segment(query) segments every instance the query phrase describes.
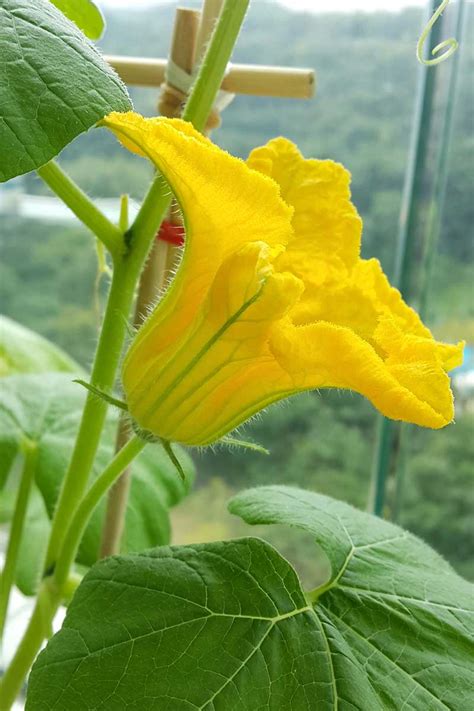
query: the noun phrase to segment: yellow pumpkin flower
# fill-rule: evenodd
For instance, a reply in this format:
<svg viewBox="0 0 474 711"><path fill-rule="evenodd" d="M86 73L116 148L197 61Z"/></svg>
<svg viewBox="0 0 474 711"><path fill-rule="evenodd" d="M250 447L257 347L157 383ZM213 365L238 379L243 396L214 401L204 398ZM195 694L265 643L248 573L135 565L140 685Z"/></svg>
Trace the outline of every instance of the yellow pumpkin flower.
<svg viewBox="0 0 474 711"><path fill-rule="evenodd" d="M349 173L340 165L328 160L305 160L292 142L280 137L253 151L246 163L226 153L179 119L147 119L133 113L113 113L103 121L129 149L147 156L166 178L183 211L186 234L184 254L176 276L165 295L140 328L125 357L122 376L129 412L138 425L162 438L191 445L205 445L214 442L271 403L301 391L325 387L346 388L366 396L385 416L434 428L443 427L453 419L453 402L447 370L461 362L462 347L437 343L416 314L389 283L377 260L360 259L361 220L350 200Z"/></svg>

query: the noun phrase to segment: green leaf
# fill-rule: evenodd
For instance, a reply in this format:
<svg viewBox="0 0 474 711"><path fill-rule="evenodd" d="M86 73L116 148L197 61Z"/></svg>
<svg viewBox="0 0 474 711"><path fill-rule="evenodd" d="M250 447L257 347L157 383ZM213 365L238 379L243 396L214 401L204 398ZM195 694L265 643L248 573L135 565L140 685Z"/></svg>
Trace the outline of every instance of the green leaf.
<svg viewBox="0 0 474 711"><path fill-rule="evenodd" d="M287 524L311 532L330 560L332 568L331 580L311 595L327 638L327 656L333 665L334 679L331 701L335 707L349 708L346 700L349 689L351 699L367 699L357 709L461 709L474 707L474 673L470 661L474 654L474 587L458 576L444 559L419 539L398 527L343 503L308 491L286 487L262 487L243 492L231 501L229 509L250 524Z"/></svg>
<svg viewBox="0 0 474 711"><path fill-rule="evenodd" d="M62 479L68 464L82 412L86 391L71 380L71 375L49 373L8 377L3 379L0 394L0 484L4 485L11 471L14 476L13 462L20 450L22 438L27 437L38 446L38 456L35 481L43 503L42 507L32 501L26 521L23 538L25 547L34 539L34 547L41 544L35 538L40 530L46 531L55 506ZM124 551L135 551L169 542L170 531L168 510L186 495L193 481L194 470L191 458L180 448L176 449L186 476L185 482L181 481L159 445L149 445L134 463L129 505L127 511L123 547ZM85 533L76 562L88 566L92 565L98 558L103 517L105 513L105 501L101 501ZM93 470L96 476L113 457L117 424L117 413L109 412L104 433ZM25 560L17 582L37 580L43 557L38 550L38 555L30 555ZM10 481L4 492L8 503L11 489L15 487L15 482ZM26 582L21 589L29 595L32 591L30 582Z"/></svg>
<svg viewBox="0 0 474 711"><path fill-rule="evenodd" d="M296 574L288 563L269 545L257 539L233 541L161 549L142 555L108 559L96 565L83 580L70 605L63 627L40 656L30 677L27 711L62 707L71 711L99 708L109 711L128 708L178 711L196 709L212 710L317 708L304 705L312 694L324 699L324 685L330 685L331 670L323 658L320 665L318 658L325 639L300 589Z"/></svg>
<svg viewBox="0 0 474 711"><path fill-rule="evenodd" d="M103 16L100 10L92 0L51 0L51 2L82 30L86 36L93 40L99 39L104 31L105 25Z"/></svg>
<svg viewBox="0 0 474 711"><path fill-rule="evenodd" d="M239 494L231 503L231 510L251 523L285 523L311 532L330 557L333 568L330 582L309 594L303 593L296 572L269 544L254 538L179 547L166 547L140 555L110 558L95 565L84 578L71 603L62 629L52 638L32 669L26 711L60 708L77 711L95 708L111 711L126 709L184 711L328 710L349 711L435 711L473 708L473 588L453 572L447 563L422 542L397 527L321 495L284 487L264 487Z"/></svg>
<svg viewBox="0 0 474 711"><path fill-rule="evenodd" d="M3 0L0 6L0 124L0 182L41 167L55 156L80 133L86 131L111 111L128 111L131 105L125 86L93 45L86 39L81 31L47 0Z"/></svg>
<svg viewBox="0 0 474 711"><path fill-rule="evenodd" d="M59 373L46 373L42 374L14 375L3 379L0 394L0 482L5 482L14 459L20 450L22 440L25 436L38 445L38 458L36 474L36 481L46 502L52 509L62 475L66 466L82 409L84 398L80 387L71 382L73 376Z"/></svg>
<svg viewBox="0 0 474 711"><path fill-rule="evenodd" d="M23 373L37 373L51 371L64 371L78 374L82 372L82 368L62 350L35 332L4 316L0 315L0 377Z"/></svg>

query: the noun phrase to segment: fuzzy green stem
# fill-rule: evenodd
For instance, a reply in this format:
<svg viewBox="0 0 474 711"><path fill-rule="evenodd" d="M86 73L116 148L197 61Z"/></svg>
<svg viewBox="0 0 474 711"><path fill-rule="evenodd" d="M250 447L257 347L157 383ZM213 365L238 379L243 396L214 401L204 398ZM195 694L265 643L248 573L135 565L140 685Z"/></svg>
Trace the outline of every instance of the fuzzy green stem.
<svg viewBox="0 0 474 711"><path fill-rule="evenodd" d="M45 638L50 636L54 617L63 599L69 599L77 584L77 580L71 578L69 571L74 559L84 531L95 508L104 494L130 463L146 445L145 441L134 436L120 451L98 477L82 500L69 524L53 576L43 581L36 603L25 634L7 671L0 682L0 711L8 711L15 700L27 669L31 667L38 650Z"/></svg>
<svg viewBox="0 0 474 711"><path fill-rule="evenodd" d="M61 590L64 602L69 605L77 589L81 583L84 576L78 573L74 572L70 572L66 581L63 585Z"/></svg>
<svg viewBox="0 0 474 711"><path fill-rule="evenodd" d="M71 460L63 482L53 519L46 560L47 570L55 563L63 536L74 511L86 488L105 420L107 408L107 403L89 391L82 416L80 426ZM105 392L112 391L115 381L116 373L126 332L126 323L134 291L135 281L127 271L125 263L119 261L114 270L110 292L91 377L91 384Z"/></svg>
<svg viewBox="0 0 474 711"><path fill-rule="evenodd" d="M125 235L129 251L126 255L116 260L112 283L90 383L104 391L112 390L126 330L126 325L136 283L153 238L171 201L168 187L162 176L157 176L150 187L132 227ZM203 60L198 77L185 108L183 116L197 127L203 128L220 85L248 6L248 0L226 0ZM89 393L84 411L71 463L67 472L54 517L47 559L47 566L53 564L59 547L58 543L76 505L85 490L105 419L106 404ZM59 169L55 163L53 170L55 177Z"/></svg>
<svg viewBox="0 0 474 711"><path fill-rule="evenodd" d="M32 665L44 639L50 635L51 623L60 604L60 598L58 593L51 584L51 580L44 580L37 596L36 604L26 630L13 659L0 681L0 711L9 711L18 694L26 672Z"/></svg>
<svg viewBox="0 0 474 711"><path fill-rule="evenodd" d="M205 126L217 93L221 86L226 69L248 8L249 0L226 0L223 6L200 67L196 81L183 111L182 118L192 123L198 131L202 131Z"/></svg>
<svg viewBox="0 0 474 711"><path fill-rule="evenodd" d="M110 221L96 206L89 198L62 169L56 161L51 161L38 169L37 173L50 188L95 235L100 240L113 256L117 255L122 247L122 234L119 228Z"/></svg>
<svg viewBox="0 0 474 711"><path fill-rule="evenodd" d="M10 529L4 567L0 579L0 639L2 639L11 591L15 577L18 556L31 488L33 483L37 458L37 444L25 439L22 443L23 457L23 466Z"/></svg>
<svg viewBox="0 0 474 711"><path fill-rule="evenodd" d="M62 590L68 579L70 567L74 561L80 541L91 515L102 497L127 467L146 445L146 441L134 435L116 455L91 486L76 510L67 530L54 572L54 581L58 589Z"/></svg>
<svg viewBox="0 0 474 711"><path fill-rule="evenodd" d="M113 390L123 345L127 332L128 319L132 304L137 281L151 241L155 233L148 219L139 231L134 231L132 244L128 253L116 261L108 300L91 377L91 385L107 393ZM46 561L47 571L56 561L64 532L86 488L105 420L107 408L107 403L90 392L87 398L71 461L65 476L53 519ZM159 224L169 205L168 187L161 181L161 193L156 191L154 204L155 218Z"/></svg>

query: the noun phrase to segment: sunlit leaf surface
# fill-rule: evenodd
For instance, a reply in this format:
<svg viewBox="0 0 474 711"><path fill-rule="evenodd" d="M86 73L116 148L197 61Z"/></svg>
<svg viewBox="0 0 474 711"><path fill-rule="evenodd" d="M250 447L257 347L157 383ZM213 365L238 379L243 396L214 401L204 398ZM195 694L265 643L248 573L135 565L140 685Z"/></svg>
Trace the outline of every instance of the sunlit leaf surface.
<svg viewBox="0 0 474 711"><path fill-rule="evenodd" d="M2 0L0 7L0 151L2 158L0 164L0 182L39 168L55 156L78 135L87 130L112 110L125 111L131 107L130 99L122 82L96 49L85 37L79 28L65 17L49 0Z"/></svg>

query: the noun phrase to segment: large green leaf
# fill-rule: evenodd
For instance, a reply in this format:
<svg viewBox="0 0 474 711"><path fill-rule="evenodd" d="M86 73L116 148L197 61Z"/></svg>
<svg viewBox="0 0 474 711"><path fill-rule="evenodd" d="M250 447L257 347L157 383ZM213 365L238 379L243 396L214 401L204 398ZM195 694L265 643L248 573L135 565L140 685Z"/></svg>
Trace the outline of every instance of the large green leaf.
<svg viewBox="0 0 474 711"><path fill-rule="evenodd" d="M251 523L287 523L311 532L326 551L334 569L329 583L305 595L293 568L269 544L254 538L179 547L166 547L143 554L108 559L95 565L84 579L72 601L63 626L40 655L31 673L26 711L51 709L121 711L127 709L175 711L287 711L429 711L443 710L460 711L474 707L472 668L472 587L456 575L447 564L425 544L399 528L323 496L284 487L267 487L246 492L235 498L230 508Z"/></svg>
<svg viewBox="0 0 474 711"><path fill-rule="evenodd" d="M53 508L56 493L66 466L81 413L84 399L84 394L79 386L71 381L74 376L58 373L45 373L41 374L15 375L2 379L0 394L0 482L5 482L13 462L21 450L21 440L26 437L38 445L38 461L36 471L36 481L48 505Z"/></svg>
<svg viewBox="0 0 474 711"><path fill-rule="evenodd" d="M83 372L81 367L62 350L35 332L0 314L0 377L21 373L35 373L51 371L64 371L79 374Z"/></svg>
<svg viewBox="0 0 474 711"><path fill-rule="evenodd" d="M304 699L324 698L324 685L331 684L331 669L325 660L318 661L324 637L300 589L296 574L289 565L271 546L257 539L244 539L239 541L160 549L143 555L109 559L96 565L85 578L72 601L63 627L40 656L31 674L27 707L29 711L63 708L72 711L99 708L109 711L120 711L126 708L167 711L199 709L250 709L309 709Z"/></svg>
<svg viewBox="0 0 474 711"><path fill-rule="evenodd" d="M355 687L361 690L359 709L466 709L474 707L474 671L471 663L474 653L474 587L458 576L445 560L419 539L398 527L333 499L302 490L286 487L262 487L244 492L231 501L230 510L251 524L288 524L312 533L329 558L332 568L331 581L312 594L315 613L321 621L327 640L327 657L333 666L334 680L330 698L334 708L350 708L348 700L356 701Z"/></svg>
<svg viewBox="0 0 474 711"><path fill-rule="evenodd" d="M87 130L112 110L126 111L131 108L129 97L122 82L96 49L84 36L77 26L70 21L48 0L1 0L0 9L0 182L38 168L54 157L79 134Z"/></svg>
<svg viewBox="0 0 474 711"><path fill-rule="evenodd" d="M91 39L96 40L100 38L104 30L105 25L103 16L100 10L92 0L51 0L52 3L59 9L83 31L85 35Z"/></svg>
<svg viewBox="0 0 474 711"><path fill-rule="evenodd" d="M36 487L42 498L42 507L34 499L30 504L23 537L26 547L33 538L36 552L23 561L18 581L24 593L31 594L33 587L21 581L36 581L42 561L41 548L46 542L46 533L37 539L38 530L47 531L65 470L67 466L82 412L86 391L71 380L72 376L59 373L9 376L3 379L0 394L0 484L5 484L10 473L13 477L19 467L12 468L13 463L20 454L21 441L25 437L37 444L38 456L35 478ZM134 551L169 542L169 508L185 496L193 480L193 467L190 457L182 450L178 450L178 455L187 477L183 483L159 445L149 445L133 464L133 475L123 543L123 551ZM105 504L102 500L85 533L79 552L77 562L88 566L97 561ZM110 411L94 468L94 474L98 474L113 456L117 421L117 414ZM5 493L15 487L15 482L10 479Z"/></svg>

